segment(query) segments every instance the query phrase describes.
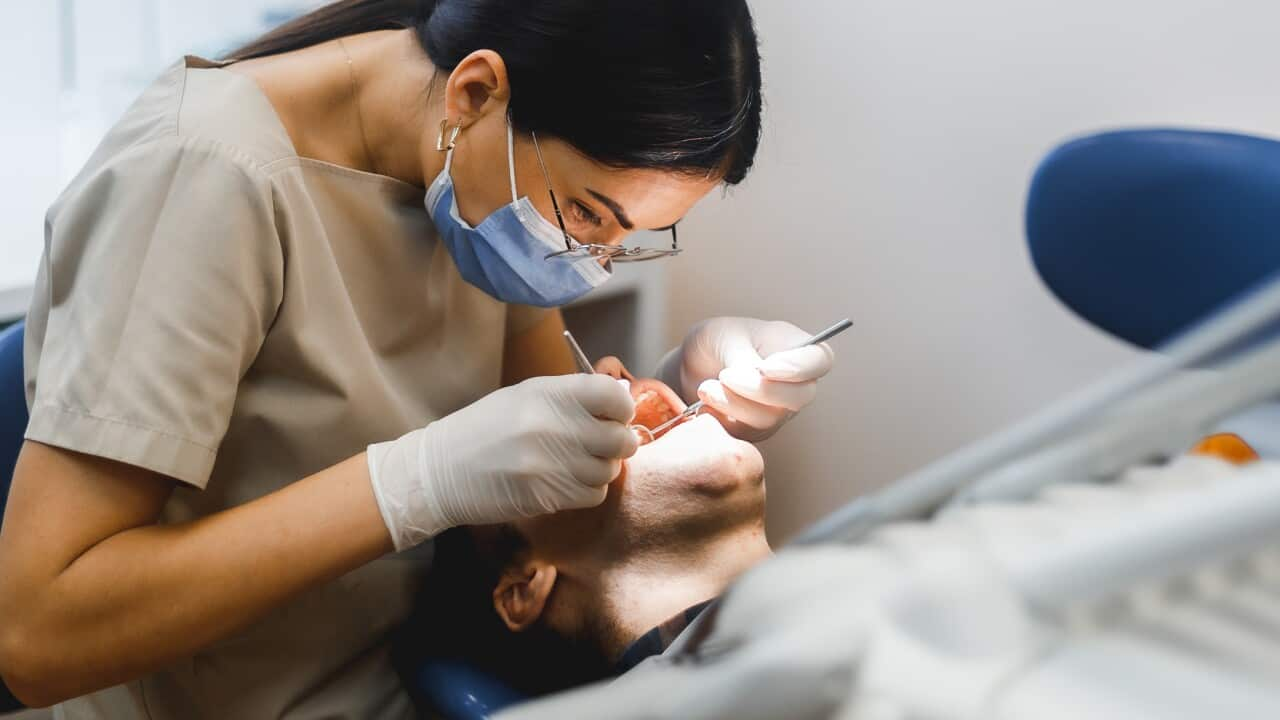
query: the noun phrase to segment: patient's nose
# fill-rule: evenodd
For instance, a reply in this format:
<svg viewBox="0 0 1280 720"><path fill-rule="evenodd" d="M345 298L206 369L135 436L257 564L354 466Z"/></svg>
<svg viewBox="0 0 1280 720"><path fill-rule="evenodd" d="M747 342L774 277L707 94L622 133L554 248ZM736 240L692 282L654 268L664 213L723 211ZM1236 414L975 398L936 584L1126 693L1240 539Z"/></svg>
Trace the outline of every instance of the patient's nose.
<svg viewBox="0 0 1280 720"><path fill-rule="evenodd" d="M617 379L635 380L618 357L612 356L607 356L599 359L594 366L596 373L607 374Z"/></svg>

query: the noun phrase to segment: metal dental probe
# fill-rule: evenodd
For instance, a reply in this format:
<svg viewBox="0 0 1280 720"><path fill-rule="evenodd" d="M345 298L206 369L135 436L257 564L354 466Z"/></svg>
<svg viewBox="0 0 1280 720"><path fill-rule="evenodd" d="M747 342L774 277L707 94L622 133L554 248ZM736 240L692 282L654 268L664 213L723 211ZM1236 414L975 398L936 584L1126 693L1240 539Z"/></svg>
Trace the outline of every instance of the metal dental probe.
<svg viewBox="0 0 1280 720"><path fill-rule="evenodd" d="M580 372L588 374L595 374L596 372L593 366L569 330L565 330L563 334Z"/></svg>
<svg viewBox="0 0 1280 720"><path fill-rule="evenodd" d="M818 344L826 341L843 332L852 326L852 321L847 318L812 336L803 342L787 351ZM689 406L683 411L671 419L652 429L651 434L655 436L681 420L694 416L705 404L702 400L698 400Z"/></svg>
<svg viewBox="0 0 1280 720"><path fill-rule="evenodd" d="M583 351L569 330L565 330L563 334L580 372L588 374L596 374L596 371ZM648 436L648 441L652 441L654 438L653 432L643 425L630 425L632 430Z"/></svg>

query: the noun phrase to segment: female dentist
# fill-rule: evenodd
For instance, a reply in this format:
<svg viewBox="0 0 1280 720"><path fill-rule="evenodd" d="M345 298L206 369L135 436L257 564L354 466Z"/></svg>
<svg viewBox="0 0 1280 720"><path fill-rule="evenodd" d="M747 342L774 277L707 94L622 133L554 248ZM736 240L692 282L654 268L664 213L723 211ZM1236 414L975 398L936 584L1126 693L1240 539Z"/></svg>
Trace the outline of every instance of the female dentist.
<svg viewBox="0 0 1280 720"><path fill-rule="evenodd" d="M573 373L557 308L608 280L612 261L669 255L623 244L635 228L670 230L709 190L744 179L760 133L760 73L755 34L745 0L344 0L287 24L218 63L189 57L166 72L129 109L47 215L46 251L28 321L26 367L31 418L0 539L0 677L29 705L61 704L64 718L404 718L413 713L389 661L386 637L407 612L425 553L403 552L447 528L598 504L637 442L627 426L635 405L611 378ZM761 359L809 334L791 325L719 317L694 328L658 371L688 398L701 395L734 432L757 440L811 400L832 359L827 348L806 348Z"/></svg>

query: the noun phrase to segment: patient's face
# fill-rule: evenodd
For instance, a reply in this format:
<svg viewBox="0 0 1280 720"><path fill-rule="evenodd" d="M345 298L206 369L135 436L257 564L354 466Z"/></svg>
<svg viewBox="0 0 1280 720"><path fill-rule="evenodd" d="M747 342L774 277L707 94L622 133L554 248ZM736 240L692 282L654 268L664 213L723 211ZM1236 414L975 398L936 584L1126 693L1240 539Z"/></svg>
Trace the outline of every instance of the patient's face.
<svg viewBox="0 0 1280 720"><path fill-rule="evenodd" d="M514 524L541 553L550 558L572 559L590 555L603 560L624 561L627 555L658 544L668 551L691 545L739 526L762 526L765 496L762 458L755 446L730 436L713 416L703 414L678 424L644 445L625 463L622 475L611 484L606 501L597 507L532 518ZM653 429L687 407L671 389L658 380L632 377L616 358L608 357L597 363L597 371L628 381L637 405L635 424Z"/></svg>
<svg viewBox="0 0 1280 720"><path fill-rule="evenodd" d="M528 543L528 550L494 592L495 607L509 627L517 632L535 622L568 636L595 636L607 650L617 651L640 634L696 604L720 594L731 579L769 554L764 534L765 493L762 456L753 445L731 437L713 416L702 415L674 426L643 446L625 463L622 475L610 485L606 501L595 508L559 512L512 523ZM636 423L652 429L686 408L671 388L656 380L633 378L614 357L597 363L597 370L628 381L637 405Z"/></svg>

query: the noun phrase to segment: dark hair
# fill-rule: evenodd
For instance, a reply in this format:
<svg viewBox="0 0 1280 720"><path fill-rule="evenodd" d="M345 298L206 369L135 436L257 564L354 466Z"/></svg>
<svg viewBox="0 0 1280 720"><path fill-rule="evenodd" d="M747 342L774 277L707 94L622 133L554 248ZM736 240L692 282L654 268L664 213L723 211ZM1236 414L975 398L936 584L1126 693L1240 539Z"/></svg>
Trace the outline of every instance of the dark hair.
<svg viewBox="0 0 1280 720"><path fill-rule="evenodd" d="M538 696L597 681L612 675L612 665L602 649L600 633L589 627L582 638L560 634L540 622L519 633L509 630L494 609L492 595L502 571L529 550L528 542L513 527L505 525L481 542L469 528L454 528L435 538L433 564L418 594L410 620L398 630L394 645L399 668L413 668L421 658L458 660L529 695ZM412 680L407 678L407 686L414 692ZM555 602L556 588L547 603Z"/></svg>
<svg viewBox="0 0 1280 720"><path fill-rule="evenodd" d="M754 24L745 0L341 0L285 24L228 56L238 60L282 53L349 35L385 29L412 28L433 65L447 73L475 50L492 49L505 60L511 87L510 114L516 129L560 138L595 160L611 166L722 175L727 184L739 183L752 165L759 141L762 108L760 62Z"/></svg>

